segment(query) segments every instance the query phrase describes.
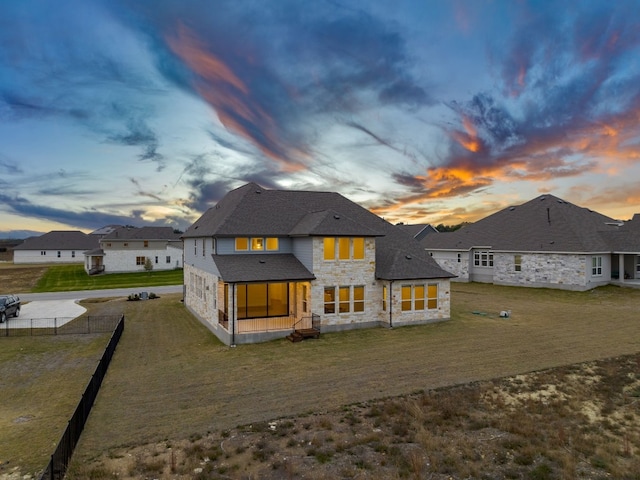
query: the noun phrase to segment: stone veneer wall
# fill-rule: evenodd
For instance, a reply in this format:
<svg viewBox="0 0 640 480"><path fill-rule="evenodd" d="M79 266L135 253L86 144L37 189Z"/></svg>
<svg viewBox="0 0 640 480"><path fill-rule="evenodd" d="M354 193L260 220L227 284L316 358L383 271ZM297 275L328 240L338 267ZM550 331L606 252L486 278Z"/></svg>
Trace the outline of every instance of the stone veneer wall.
<svg viewBox="0 0 640 480"><path fill-rule="evenodd" d="M216 276L211 274L187 264L184 267L184 280L185 290L184 303L190 310L210 327L218 328L218 280ZM202 287L198 290L197 281L198 275L202 280Z"/></svg>
<svg viewBox="0 0 640 480"><path fill-rule="evenodd" d="M494 252L494 284L523 286L561 288L572 290L585 290L594 286L589 284L586 261L589 256L574 254L541 254L535 253L521 254L521 272L515 272L514 261L515 253L500 253Z"/></svg>
<svg viewBox="0 0 640 480"><path fill-rule="evenodd" d="M403 326L407 325L429 323L450 319L450 283L449 279L426 279L424 280L394 281L392 288L392 298L393 326ZM434 284L438 284L438 308L415 311L402 311L401 306L402 297L401 290L402 285L423 285ZM389 312L384 312L386 315L386 323L388 324Z"/></svg>
<svg viewBox="0 0 640 480"><path fill-rule="evenodd" d="M323 238L317 236L313 241L313 272L316 278L311 283L311 311L321 316L321 326L324 331L377 325L382 319L381 311L382 297L382 284L375 279L375 238L365 238L365 258L361 260L338 260L326 261L323 257ZM341 286L365 286L365 297L364 312L353 312L352 304L349 313L324 314L324 287L336 286L336 299L338 294L337 288ZM351 301L353 305L353 291L351 291Z"/></svg>
<svg viewBox="0 0 640 480"><path fill-rule="evenodd" d="M470 251L462 251L460 252L433 252L432 257L438 264L443 269L457 276L457 277L450 280L454 281L469 282ZM458 253L460 256L460 262L458 262Z"/></svg>

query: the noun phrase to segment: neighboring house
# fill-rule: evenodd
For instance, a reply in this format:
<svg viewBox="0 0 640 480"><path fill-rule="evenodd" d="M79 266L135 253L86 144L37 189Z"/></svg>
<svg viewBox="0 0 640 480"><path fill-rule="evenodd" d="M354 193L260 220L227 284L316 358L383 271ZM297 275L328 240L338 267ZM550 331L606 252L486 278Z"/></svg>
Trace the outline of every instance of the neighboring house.
<svg viewBox="0 0 640 480"><path fill-rule="evenodd" d="M413 236L416 240L420 241L427 235L435 233L439 233L436 228L429 224L404 224L400 223L402 224L397 224L397 226Z"/></svg>
<svg viewBox="0 0 640 480"><path fill-rule="evenodd" d="M473 281L507 285L556 288L582 291L610 283L640 284L640 216L635 215L631 222L618 221L586 208L579 207L547 193L518 206L512 206L453 232L445 232L427 236L420 242L441 267L456 274L458 281Z"/></svg>
<svg viewBox="0 0 640 480"><path fill-rule="evenodd" d="M230 192L214 207L209 209L183 234L184 250L185 305L226 344L252 343L286 336L293 331L333 331L383 325L398 326L446 320L450 315L450 279L453 275L439 267L410 235L337 193L300 191L266 190L253 182Z"/></svg>
<svg viewBox="0 0 640 480"><path fill-rule="evenodd" d="M182 267L182 241L179 234L174 233L172 227L116 227L102 237L97 248L84 252L85 264L85 270L90 274L144 271L147 259L149 259L154 270L168 270Z"/></svg>
<svg viewBox="0 0 640 480"><path fill-rule="evenodd" d="M80 231L52 231L40 236L27 238L24 242L13 249L13 260L15 264L40 263L82 263L84 260L83 252L98 246L99 237L94 235L86 234Z"/></svg>

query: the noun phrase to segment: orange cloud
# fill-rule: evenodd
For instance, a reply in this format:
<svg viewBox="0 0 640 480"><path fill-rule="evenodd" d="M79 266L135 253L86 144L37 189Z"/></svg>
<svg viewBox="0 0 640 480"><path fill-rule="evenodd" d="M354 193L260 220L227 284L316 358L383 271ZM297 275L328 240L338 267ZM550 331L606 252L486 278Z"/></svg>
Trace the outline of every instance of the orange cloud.
<svg viewBox="0 0 640 480"><path fill-rule="evenodd" d="M291 158L302 158L306 156L302 151L284 144L280 138L278 126L274 120L257 102L246 84L220 57L215 54L186 27L180 24L174 37L166 38L170 48L185 64L197 76L192 85L196 92L210 105L214 108L221 123L229 130L239 135L254 144L268 157L280 163L286 171L300 170L304 166Z"/></svg>

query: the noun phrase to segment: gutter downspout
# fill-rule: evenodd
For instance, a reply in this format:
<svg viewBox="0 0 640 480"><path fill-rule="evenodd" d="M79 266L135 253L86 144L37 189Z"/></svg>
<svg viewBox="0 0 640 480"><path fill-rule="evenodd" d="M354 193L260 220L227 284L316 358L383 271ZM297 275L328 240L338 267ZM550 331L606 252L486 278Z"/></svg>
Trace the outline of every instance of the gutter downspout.
<svg viewBox="0 0 640 480"><path fill-rule="evenodd" d="M389 300L388 298L389 304L389 327L393 329L393 322L392 324L393 314L393 301L392 303L393 295L393 281L390 281L389 296Z"/></svg>

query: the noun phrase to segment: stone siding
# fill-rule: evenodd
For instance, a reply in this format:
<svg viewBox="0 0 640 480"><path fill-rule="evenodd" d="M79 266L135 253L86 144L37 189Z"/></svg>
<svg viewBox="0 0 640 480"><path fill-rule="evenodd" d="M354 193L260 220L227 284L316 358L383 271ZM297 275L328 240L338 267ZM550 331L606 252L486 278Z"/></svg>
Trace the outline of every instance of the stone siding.
<svg viewBox="0 0 640 480"><path fill-rule="evenodd" d="M185 290L184 301L186 306L202 321L208 324L209 327L218 328L218 298L223 299L222 284L219 285L218 278L214 275L187 264L184 267L184 280Z"/></svg>
<svg viewBox="0 0 640 480"><path fill-rule="evenodd" d="M454 281L469 282L470 256L470 251L463 251L461 252L428 252L432 254L432 258L437 262L440 267L457 276L450 281ZM458 259L458 254L461 257Z"/></svg>
<svg viewBox="0 0 640 480"><path fill-rule="evenodd" d="M393 283L392 290L392 320L393 326L402 326L414 324L422 324L446 320L450 318L450 283L449 279L426 279L423 280L397 281ZM430 284L438 284L438 306L434 309L426 309L426 300L425 303L425 310L411 311L402 311L402 300L401 289L403 285L424 285L425 287ZM388 323L389 312L384 312L387 318L385 323Z"/></svg>
<svg viewBox="0 0 640 480"><path fill-rule="evenodd" d="M594 287L589 285L586 261L590 256L574 254L541 254L535 253L521 254L521 271L515 271L514 260L515 253L494 253L494 283L506 285L560 288L574 290L583 290Z"/></svg>

